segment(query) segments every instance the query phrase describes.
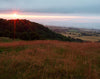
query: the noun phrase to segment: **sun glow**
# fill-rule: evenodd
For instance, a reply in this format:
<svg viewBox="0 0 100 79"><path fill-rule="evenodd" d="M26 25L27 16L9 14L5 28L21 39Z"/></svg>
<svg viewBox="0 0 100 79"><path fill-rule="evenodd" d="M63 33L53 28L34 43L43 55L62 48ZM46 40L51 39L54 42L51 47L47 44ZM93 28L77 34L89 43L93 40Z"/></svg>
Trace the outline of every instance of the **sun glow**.
<svg viewBox="0 0 100 79"><path fill-rule="evenodd" d="M15 13L16 14L13 14L14 19L17 19L18 17L19 16Z"/></svg>
<svg viewBox="0 0 100 79"><path fill-rule="evenodd" d="M93 17L89 16L78 16L72 15L74 16L68 15L62 15L64 16L60 15L56 15L42 14L23 14L25 13L21 14L23 13L13 12L15 13L8 14L4 13L6 14L1 14L0 12L0 18L9 19L27 19L32 20L30 19L34 20L33 19L39 20L43 19L46 20L44 19L53 20L68 20L81 19L100 19L100 17L92 16Z"/></svg>

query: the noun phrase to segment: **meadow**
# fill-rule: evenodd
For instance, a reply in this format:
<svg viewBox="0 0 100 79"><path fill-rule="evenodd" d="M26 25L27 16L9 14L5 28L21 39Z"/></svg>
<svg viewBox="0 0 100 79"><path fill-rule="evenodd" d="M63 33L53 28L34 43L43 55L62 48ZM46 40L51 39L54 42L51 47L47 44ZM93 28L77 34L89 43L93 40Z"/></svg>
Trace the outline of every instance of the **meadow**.
<svg viewBox="0 0 100 79"><path fill-rule="evenodd" d="M99 36L94 35L90 34L92 35L82 35L81 33L73 32L67 32L64 34L63 32L62 35L69 36L73 38L74 38L78 39L76 38L86 41L96 42L100 41L100 34L96 34Z"/></svg>
<svg viewBox="0 0 100 79"><path fill-rule="evenodd" d="M100 43L88 42L79 43L75 42L65 42L54 40L36 40L32 41L13 41L1 42L0 45L0 79L100 79Z"/></svg>
<svg viewBox="0 0 100 79"><path fill-rule="evenodd" d="M77 33L72 34L66 33L68 34L63 34L61 35L69 36L73 38L76 38L77 40L77 38L85 41L96 42L100 41L100 36L84 36L83 34L83 36Z"/></svg>

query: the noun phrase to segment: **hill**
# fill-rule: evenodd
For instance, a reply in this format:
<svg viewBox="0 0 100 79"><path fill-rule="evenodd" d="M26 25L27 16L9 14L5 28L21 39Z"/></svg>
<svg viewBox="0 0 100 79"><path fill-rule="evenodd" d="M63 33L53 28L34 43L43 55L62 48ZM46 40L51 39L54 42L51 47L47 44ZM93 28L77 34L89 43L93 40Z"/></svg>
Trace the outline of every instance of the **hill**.
<svg viewBox="0 0 100 79"><path fill-rule="evenodd" d="M47 39L51 40L55 40L70 41L75 41L82 42L82 40L78 39L76 39L69 37L64 36L60 34L56 33L52 31L46 27L43 26L43 25L33 22L27 21L29 20L22 19L10 20L0 19L0 37L8 37L13 38L14 36L14 28L16 32L15 33L15 38L25 40L49 40ZM13 27L17 26L16 27L16 28Z"/></svg>
<svg viewBox="0 0 100 79"><path fill-rule="evenodd" d="M7 43L0 43L0 79L100 79L100 43L85 43L67 42L57 41L43 40L39 40L37 41L18 41Z"/></svg>

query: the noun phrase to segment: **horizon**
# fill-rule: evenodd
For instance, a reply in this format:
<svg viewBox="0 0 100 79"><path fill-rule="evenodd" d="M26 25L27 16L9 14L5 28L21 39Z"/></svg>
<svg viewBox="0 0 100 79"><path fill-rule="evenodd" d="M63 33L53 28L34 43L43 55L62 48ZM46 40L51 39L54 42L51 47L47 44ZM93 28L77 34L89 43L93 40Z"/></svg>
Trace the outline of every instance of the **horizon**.
<svg viewBox="0 0 100 79"><path fill-rule="evenodd" d="M22 19L26 19L32 21L37 22L44 25L58 26L71 27L81 28L96 29L100 29L100 9L99 11L100 4L98 0L91 0L93 1L88 0L88 1L86 0L82 1L78 0L74 1L74 0L67 1L65 0L59 1L61 0L54 0L56 1L52 0L51 1L45 0L34 0L36 1L30 0L31 1L24 0L18 1L20 0L16 0L10 1L12 0L6 0L8 1L1 0L0 7L0 18L9 19L17 19L15 18ZM16 14L16 17L14 17L14 14ZM72 1L75 3L73 5Z"/></svg>

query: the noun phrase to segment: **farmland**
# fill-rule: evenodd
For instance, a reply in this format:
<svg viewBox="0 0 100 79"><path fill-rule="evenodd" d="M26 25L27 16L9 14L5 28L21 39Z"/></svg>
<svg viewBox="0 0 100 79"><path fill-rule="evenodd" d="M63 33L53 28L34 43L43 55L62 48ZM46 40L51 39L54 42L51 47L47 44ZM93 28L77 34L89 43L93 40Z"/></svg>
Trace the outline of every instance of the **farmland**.
<svg viewBox="0 0 100 79"><path fill-rule="evenodd" d="M55 32L59 33L65 36L69 36L73 38L77 38L82 40L87 41L95 42L100 41L100 30L98 29L87 29L79 28L65 27L49 26L46 26Z"/></svg>

